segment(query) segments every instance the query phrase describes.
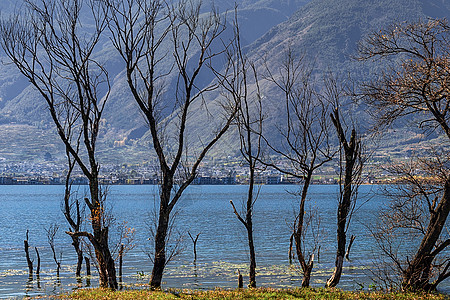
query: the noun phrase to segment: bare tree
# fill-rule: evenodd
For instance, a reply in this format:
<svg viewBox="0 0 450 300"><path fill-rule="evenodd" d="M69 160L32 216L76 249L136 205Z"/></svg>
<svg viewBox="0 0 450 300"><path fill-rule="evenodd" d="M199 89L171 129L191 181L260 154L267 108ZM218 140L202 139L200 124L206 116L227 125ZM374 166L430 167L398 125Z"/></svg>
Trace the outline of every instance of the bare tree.
<svg viewBox="0 0 450 300"><path fill-rule="evenodd" d="M60 257L58 258L57 256L55 242L55 237L59 229L59 227L57 224L53 224L47 229L46 230L48 242L52 251L53 257L54 260L57 266L57 277L59 277L60 273L61 264L62 258L62 252L60 252Z"/></svg>
<svg viewBox="0 0 450 300"><path fill-rule="evenodd" d="M263 115L262 108L262 100L259 92L256 68L243 53L240 40L240 36L236 10L235 9L234 30L234 35L236 38L227 50L227 60L226 71L222 74L216 72L225 96L229 98L229 103L238 103L239 108L236 120L240 141L240 151L245 163L248 167L249 175L249 183L246 202L245 200L243 204L244 210L242 214L238 212L232 200L229 201L238 220L246 227L250 260L249 275L249 287L256 287L256 258L253 235L253 208L258 196L259 190L255 185L255 177L257 174L257 164L261 154L262 130ZM256 87L254 95L251 95L251 85Z"/></svg>
<svg viewBox="0 0 450 300"><path fill-rule="evenodd" d="M348 131L345 126L345 120L341 121L341 112L340 107L342 104L344 95L343 90L331 74L325 81L325 97L332 102L335 108L330 117L336 130L340 146L339 165L339 199L337 215L337 248L335 264L335 269L332 275L326 282L326 287L334 287L339 283L342 272L344 258L346 255L346 244L347 232L353 210L355 206L358 193L358 189L361 182L361 175L364 162L362 155L362 144L361 140L358 136L354 125L351 131L350 138L347 139ZM353 235L348 248L349 249L354 239Z"/></svg>
<svg viewBox="0 0 450 300"><path fill-rule="evenodd" d="M449 115L450 109L449 81L450 67L450 57L449 48L450 28L446 20L431 20L424 22L395 24L385 29L371 34L360 44L360 60L378 59L390 67L378 76L376 80L362 84L364 100L371 106L379 121L379 126L389 125L401 117L412 116L422 130L441 133L450 139ZM437 276L432 272L438 254L444 253L450 242L449 238L442 239L443 232L450 209L450 172L439 163L440 158L432 155L428 163L419 162L418 167L435 166L434 171L426 168L420 171L434 175L432 182L422 182L416 178L417 171L403 169L398 172L408 183L415 180L414 184L408 184L409 189L407 203L417 208L424 202L428 208L423 211L428 218L422 225L422 236L410 236L418 238L414 254L410 257L402 260L392 257L402 272L402 285L403 289L426 290L435 289L439 283L450 275L448 261ZM408 211L404 211L401 206L395 205L398 222L404 224L410 223L409 228L413 228L418 224L409 222ZM433 185L437 188L432 193L426 185ZM431 282L432 278L438 278Z"/></svg>
<svg viewBox="0 0 450 300"><path fill-rule="evenodd" d="M80 231L67 233L75 237L86 236L95 249L95 255L99 266L100 286L117 289L116 272L108 244L108 233L109 227L108 218L105 218L105 195L98 181L99 167L96 156L96 148L103 110L107 102L110 88L107 71L92 57L106 26L106 12L99 2L93 0L35 1L29 0L22 13L2 22L0 27L1 45L12 62L37 90L44 99L59 136L67 151L89 181L89 197L84 198L90 213L90 221L93 232ZM80 19L82 12L84 17L91 19L92 27L89 32L84 31L83 23Z"/></svg>
<svg viewBox="0 0 450 300"><path fill-rule="evenodd" d="M123 287L123 279L122 275L123 259L126 253L132 250L135 246L135 229L127 226L127 222L123 222L117 226L118 230L118 239L115 243L115 247L113 253L115 253L115 261L119 262L118 272L119 274L120 289L124 288Z"/></svg>
<svg viewBox="0 0 450 300"><path fill-rule="evenodd" d="M192 235L188 230L188 234L193 243L194 262L194 264L196 263L197 259L197 252L196 248L198 239L201 233L198 233L195 237L195 239Z"/></svg>
<svg viewBox="0 0 450 300"><path fill-rule="evenodd" d="M195 108L206 113L208 105L204 99L205 93L217 88L217 84L196 85L201 74L205 74L213 59L224 51L220 38L225 30L224 20L215 10L206 15L200 15L201 3L196 4L191 1L181 1L175 4L167 3L163 1L128 0L126 1L108 1L112 10L110 26L113 43L125 62L128 85L133 96L148 124L151 134L153 147L158 159L161 175L158 223L155 236L155 248L152 273L150 285L154 288L160 288L164 269L167 262L166 251L167 236L171 212L183 193L195 178L200 164L208 152L229 128L237 109L224 107L224 115L223 122L213 129L211 138L204 141L197 153L188 153L188 120ZM175 88L172 90L163 88L171 78L175 78ZM189 161L182 161L190 156L194 158Z"/></svg>
<svg viewBox="0 0 450 300"><path fill-rule="evenodd" d="M391 174L399 179L399 184L385 189L383 193L392 199L388 206L380 212L380 221L374 236L381 250L389 260L390 266L384 267L392 271L381 279L390 287L400 286L397 279L403 280L405 272L411 267L408 257L413 257L421 240L427 235L430 218L444 192L442 185L448 178L449 170L448 165L450 158L448 151L434 151L430 157L415 158L408 162L390 166L387 169ZM422 275L427 281L426 286L420 287L430 291L436 288L438 284L450 276L450 260L447 249L450 239L448 232L443 232L437 242L437 246L426 259L431 260L426 262L429 269ZM409 237L406 242L400 237Z"/></svg>
<svg viewBox="0 0 450 300"><path fill-rule="evenodd" d="M277 86L284 95L284 108L286 116L285 123L278 126L281 137L281 143L276 145L265 137L264 140L268 147L277 155L286 161L288 165L284 166L265 160L264 164L292 177L302 180L302 187L299 194L300 200L299 208L295 218L293 229L297 257L303 272L302 286L308 287L314 262L314 254L318 245L316 244L308 255L302 245L304 239L307 222L306 217L312 218L313 214L307 215L305 211L308 197L308 193L313 173L333 159L334 153L328 142L331 123L328 120L328 103L318 95L315 89L311 75L311 69L307 67L302 58L296 58L293 52L289 50L284 61L279 69L279 73L274 72L267 66L268 80Z"/></svg>

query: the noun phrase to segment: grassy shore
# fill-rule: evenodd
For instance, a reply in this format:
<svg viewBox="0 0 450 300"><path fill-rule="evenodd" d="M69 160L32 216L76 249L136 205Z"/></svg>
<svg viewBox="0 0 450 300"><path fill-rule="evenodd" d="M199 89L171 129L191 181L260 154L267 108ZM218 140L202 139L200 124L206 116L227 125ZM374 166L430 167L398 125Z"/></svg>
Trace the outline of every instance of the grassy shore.
<svg viewBox="0 0 450 300"><path fill-rule="evenodd" d="M164 292L159 291L137 290L127 290L114 292L109 290L96 288L98 289L81 289L69 295L58 297L60 299L74 299L85 300L100 299L104 300L115 299L133 300L148 299L162 300L171 299L199 299L203 300L212 299L378 299L387 299L404 300L408 299L439 300L450 299L449 296L434 294L393 293L375 292L366 292L344 291L337 289L311 288L312 289L280 289L264 288L236 290L227 290L219 289L207 291L189 290L171 290Z"/></svg>

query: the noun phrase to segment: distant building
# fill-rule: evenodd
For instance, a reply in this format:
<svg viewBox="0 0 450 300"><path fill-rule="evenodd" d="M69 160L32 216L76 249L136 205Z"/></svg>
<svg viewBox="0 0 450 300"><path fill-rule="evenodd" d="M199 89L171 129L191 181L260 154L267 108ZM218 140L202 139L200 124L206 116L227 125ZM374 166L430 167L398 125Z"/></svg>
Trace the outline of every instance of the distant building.
<svg viewBox="0 0 450 300"><path fill-rule="evenodd" d="M15 183L13 178L11 177L0 177L0 185L11 185Z"/></svg>
<svg viewBox="0 0 450 300"><path fill-rule="evenodd" d="M266 184L269 185L273 185L280 184L281 182L281 176L267 176L266 179Z"/></svg>

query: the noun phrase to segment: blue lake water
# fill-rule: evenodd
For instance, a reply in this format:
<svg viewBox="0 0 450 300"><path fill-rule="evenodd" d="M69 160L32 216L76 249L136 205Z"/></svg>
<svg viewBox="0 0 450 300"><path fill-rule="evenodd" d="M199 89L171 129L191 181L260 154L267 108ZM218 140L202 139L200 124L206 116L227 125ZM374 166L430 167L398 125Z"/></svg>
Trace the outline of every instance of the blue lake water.
<svg viewBox="0 0 450 300"><path fill-rule="evenodd" d="M64 232L69 228L60 209L64 186L0 186L0 298L32 296L65 292L81 287L99 285L94 266L92 278L75 279L75 255L70 239ZM191 186L177 205L177 215L173 237L181 237L183 251L168 265L163 284L164 288L194 288L207 289L217 287L232 288L237 286L237 269L241 270L245 278L248 259L246 233L243 226L234 215L229 201L233 200L238 210L246 197L247 186ZM294 212L298 206L298 199L291 193L298 190L298 186L262 186L254 210L254 233L257 258L257 286L292 287L301 285L301 274L297 264L290 265L288 258L289 239ZM152 266L148 255L152 247L149 237L158 190L156 186L143 185L139 186L109 186L108 206L115 218L111 231L111 246L117 242L117 226L126 222L126 226L135 230L135 247L124 256L124 286L129 287L145 286L148 282ZM372 283L374 258L380 255L367 228L374 227L378 210L386 201L377 192L378 186L362 186L359 191L361 196L347 235L355 234L356 238L350 256L351 260L344 262L344 273L339 287L346 289L368 288ZM319 233L320 255L315 264L311 286L322 286L333 271L336 240L337 185L311 186L309 203L320 219ZM29 281L23 243L28 228L30 249L36 265L35 246L41 254L41 274L38 281L36 277ZM60 279L56 277L56 269L47 240L45 229L54 223L61 224L56 240L57 252L62 254L62 267ZM193 244L188 236L187 231L194 235L200 233L197 245L197 263L193 263ZM441 292L450 293L450 279L440 286ZM77 189L80 196L84 195L86 187L82 186Z"/></svg>

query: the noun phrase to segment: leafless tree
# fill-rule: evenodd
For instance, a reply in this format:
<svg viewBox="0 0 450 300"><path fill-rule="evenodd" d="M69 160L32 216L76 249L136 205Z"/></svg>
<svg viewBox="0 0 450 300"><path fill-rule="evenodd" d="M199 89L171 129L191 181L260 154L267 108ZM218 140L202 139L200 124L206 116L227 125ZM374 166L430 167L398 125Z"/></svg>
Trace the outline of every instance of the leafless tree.
<svg viewBox="0 0 450 300"><path fill-rule="evenodd" d="M408 162L390 166L386 169L400 181L396 185L387 187L383 192L392 200L386 208L381 211L379 224L373 233L377 243L384 254L389 260L380 271L391 270L385 274L376 274L389 288L402 287L404 275L410 266L409 257L414 257L420 242L427 234L430 218L444 192L442 185L448 177L449 171L448 165L450 157L447 151L432 151L430 157L413 158ZM429 290L435 289L438 284L450 276L449 268L450 263L448 246L450 235L444 231L438 240L437 245L427 258L429 268L423 276L428 279L425 287L420 287ZM409 237L406 242L403 237ZM397 278L400 278L400 285Z"/></svg>
<svg viewBox="0 0 450 300"><path fill-rule="evenodd" d="M316 247L307 255L301 241L305 238L306 218L305 210L308 198L308 193L313 173L333 159L334 153L329 143L329 136L330 128L328 102L318 96L311 73L311 68L304 62L302 57L298 58L289 50L284 61L279 69L278 73L266 67L268 74L267 79L279 88L284 96L284 108L286 116L285 124L279 124L279 131L282 138L280 144L275 144L264 137L265 143L270 150L287 162L286 167L266 160L264 164L292 177L302 180L302 188L299 194L300 202L293 226L293 230L297 256L303 273L302 286L308 287L314 262L314 254Z"/></svg>
<svg viewBox="0 0 450 300"><path fill-rule="evenodd" d="M376 60L388 65L387 69L371 82L367 82L362 85L363 99L369 104L379 120L379 126L389 125L401 117L410 116L418 122L419 128L443 134L450 139L449 115L450 101L449 89L450 59L449 46L450 28L446 20L431 20L412 23L394 24L386 29L375 32L367 37L360 45L359 56L360 60ZM403 205L395 205L400 199L394 198L393 214L398 222L410 229L420 226L421 236L414 235L407 237L416 240L413 256L402 259L392 256L393 260L402 273L402 287L406 289L423 290L432 290L443 280L450 276L448 260L438 274L434 273L438 255L444 253L450 244L450 239L443 236L443 232L450 209L450 174L446 166L439 162L447 160L447 153L442 153L443 157L432 155L426 161L420 160L416 166L425 169L413 170L401 168L396 171L405 181L408 190L404 190L406 198L402 197ZM426 217L426 221L418 223L410 219L425 202L426 207L421 218ZM420 171L430 175L428 180L419 180ZM409 206L411 211L404 210Z"/></svg>
<svg viewBox="0 0 450 300"><path fill-rule="evenodd" d="M112 10L110 24L113 43L125 62L127 81L131 92L149 126L154 150L158 158L161 176L158 223L154 240L155 246L152 275L150 284L154 288L160 288L164 269L167 262L166 251L166 244L171 212L185 190L195 178L200 164L208 152L229 128L237 109L224 107L223 122L213 129L211 138L204 141L198 153L188 153L188 144L189 130L187 129L189 117L193 114L194 108L207 114L208 103L203 99L206 93L217 88L217 84L197 85L199 77L207 72L212 60L223 52L226 45L220 39L225 30L225 23L219 13L214 10L204 16L200 14L201 2L181 1L175 4L162 1L129 0L125 1L107 1ZM165 88L171 78L175 78L175 88L172 90ZM194 158L189 161L183 160L190 156Z"/></svg>
<svg viewBox="0 0 450 300"><path fill-rule="evenodd" d="M2 47L12 62L37 90L44 99L59 136L67 151L89 181L89 197L84 198L90 213L90 222L92 226L92 233L86 231L66 232L72 236L87 237L94 247L96 259L99 266L100 286L117 289L116 272L108 244L108 219L104 217L105 209L105 195L98 181L99 165L96 156L96 148L103 110L108 99L110 87L107 71L92 57L106 26L106 17L107 13L98 1L90 0L37 1L29 0L22 13L1 22L0 31ZM92 22L90 31L86 32L80 19L82 14Z"/></svg>
<svg viewBox="0 0 450 300"><path fill-rule="evenodd" d="M128 226L126 221L117 226L118 231L117 233L118 239L115 243L115 246L113 252L115 255L114 259L119 262L118 272L119 274L120 290L124 286L122 285L123 281L122 273L123 261L125 254L132 250L135 246L135 229Z"/></svg>
<svg viewBox="0 0 450 300"><path fill-rule="evenodd" d="M195 237L195 239L192 234L188 231L188 234L193 243L194 262L195 265L197 258L197 252L196 248L198 239L201 233L198 233Z"/></svg>
<svg viewBox="0 0 450 300"><path fill-rule="evenodd" d="M62 252L60 252L60 257L58 258L57 256L55 242L55 237L59 229L59 227L57 224L53 224L47 229L46 230L48 242L52 251L53 257L54 260L57 266L57 277L59 277L60 273L61 264L62 258Z"/></svg>
<svg viewBox="0 0 450 300"><path fill-rule="evenodd" d="M346 247L347 231L349 226L352 213L356 203L358 193L358 189L361 183L362 168L364 164L364 159L362 155L362 144L361 139L357 136L357 132L355 126L350 130L346 127L345 121L351 121L350 117L342 119L342 115L341 106L345 95L343 89L331 74L324 80L325 84L324 96L331 102L335 108L330 117L336 130L338 140L340 145L339 158L339 198L337 216L337 248L335 264L335 269L332 275L326 282L326 287L334 287L339 283L342 272L344 258L346 255ZM353 241L354 236L352 236L348 249ZM348 131L351 132L348 139Z"/></svg>
<svg viewBox="0 0 450 300"><path fill-rule="evenodd" d="M262 127L263 118L262 106L262 102L259 91L256 68L243 53L240 39L239 26L237 20L237 13L235 9L234 30L234 36L236 37L226 52L227 60L226 71L222 74L216 72L225 96L229 98L229 103L238 103L239 108L236 120L240 141L240 151L246 165L248 165L249 177L249 183L246 202L243 204L244 210L242 214L238 212L232 200L230 200L234 213L238 219L246 228L248 241L250 262L249 273L249 287L256 287L256 258L253 235L253 210L254 204L258 196L259 190L255 185L255 179L258 161L261 155ZM256 92L252 96L251 89L251 85L256 88Z"/></svg>

